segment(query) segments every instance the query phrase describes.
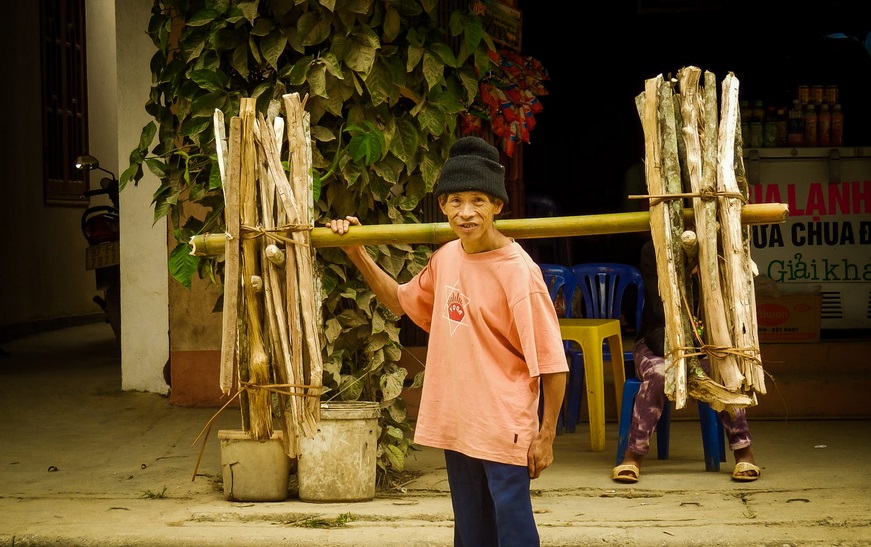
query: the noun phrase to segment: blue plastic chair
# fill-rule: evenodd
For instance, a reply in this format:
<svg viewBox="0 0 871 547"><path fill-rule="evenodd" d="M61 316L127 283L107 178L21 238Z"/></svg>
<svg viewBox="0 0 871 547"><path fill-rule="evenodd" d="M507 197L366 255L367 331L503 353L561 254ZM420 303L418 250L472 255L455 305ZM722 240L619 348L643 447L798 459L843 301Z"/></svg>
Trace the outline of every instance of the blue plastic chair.
<svg viewBox="0 0 871 547"><path fill-rule="evenodd" d="M557 309L558 317L572 318L572 304L576 287L576 281L571 269L566 266L555 264L544 263L539 265L552 301ZM564 399L557 426L557 434L561 435L566 428L566 405ZM565 342L565 348L568 356L570 342Z"/></svg>
<svg viewBox="0 0 871 547"><path fill-rule="evenodd" d="M559 317L572 318L572 303L574 299L574 294L577 286L577 282L574 274L570 268L564 265L544 263L540 263L539 265L550 294L551 299L557 309L557 313Z"/></svg>
<svg viewBox="0 0 871 547"><path fill-rule="evenodd" d="M632 265L616 263L583 263L570 267L574 276L581 295L581 316L589 318L598 318L621 319L623 302L629 288L634 287L636 302L634 313L625 319L629 328L636 332L641 320L641 315L644 303L644 283L640 271ZM571 360L566 415L566 432L573 432L580 420L581 400L584 383L584 369L582 352L576 348L570 347L568 351ZM627 363L635 363L630 344L624 344L624 362L628 368L635 369ZM610 352L607 344L603 346L604 360L611 360Z"/></svg>
<svg viewBox="0 0 871 547"><path fill-rule="evenodd" d="M716 412L706 402L698 401L698 408L702 438L706 471L719 472L721 463L726 461L725 435L723 426ZM621 465L628 445L628 436L633 410L635 398L641 386L641 381L636 378L628 378L624 384L623 399L621 403L621 411L616 459L616 465ZM666 402L663 412L655 428L658 460L669 459L670 422L671 418L671 402Z"/></svg>

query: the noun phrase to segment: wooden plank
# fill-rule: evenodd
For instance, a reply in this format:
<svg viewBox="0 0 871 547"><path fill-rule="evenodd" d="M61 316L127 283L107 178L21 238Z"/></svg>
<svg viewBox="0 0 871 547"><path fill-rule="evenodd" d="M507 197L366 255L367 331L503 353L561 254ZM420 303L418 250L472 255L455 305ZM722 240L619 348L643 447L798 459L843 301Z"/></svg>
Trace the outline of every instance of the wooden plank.
<svg viewBox="0 0 871 547"><path fill-rule="evenodd" d="M240 223L238 184L239 184L240 168L239 144L241 136L241 119L235 116L231 120L229 154L219 156L219 162L226 165L226 171L222 172L222 182L225 205L224 210L226 228L225 249L221 356L219 382L222 393L227 394L234 388L238 388L237 373L234 367L236 361L237 349L239 298ZM215 141L226 139L222 115L219 120L216 116L215 132L222 136Z"/></svg>

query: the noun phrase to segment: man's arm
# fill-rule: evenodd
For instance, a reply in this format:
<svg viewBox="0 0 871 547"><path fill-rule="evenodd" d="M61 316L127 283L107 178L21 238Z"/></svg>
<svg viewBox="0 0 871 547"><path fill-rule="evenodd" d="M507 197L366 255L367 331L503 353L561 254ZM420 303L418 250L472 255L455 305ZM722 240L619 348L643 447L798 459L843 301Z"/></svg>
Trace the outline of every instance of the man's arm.
<svg viewBox="0 0 871 547"><path fill-rule="evenodd" d="M528 469L530 478L534 479L540 477L542 471L551 465L553 461L553 443L556 433L556 428L566 391L567 372L562 373L541 374L541 396L543 400L542 419L538 434L530 446L528 452Z"/></svg>
<svg viewBox="0 0 871 547"><path fill-rule="evenodd" d="M376 264L362 245L340 247L348 256L362 274L380 302L397 316L403 315L404 311L397 296L398 284L394 279ZM333 219L326 224L334 233L341 234L347 233L351 225L361 225L356 217L349 216L344 219Z"/></svg>

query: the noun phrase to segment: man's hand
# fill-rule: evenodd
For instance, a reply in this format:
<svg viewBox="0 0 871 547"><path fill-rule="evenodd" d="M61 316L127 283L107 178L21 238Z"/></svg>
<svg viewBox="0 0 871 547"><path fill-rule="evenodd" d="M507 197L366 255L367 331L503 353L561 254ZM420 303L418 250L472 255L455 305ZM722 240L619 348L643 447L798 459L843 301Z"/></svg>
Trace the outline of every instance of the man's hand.
<svg viewBox="0 0 871 547"><path fill-rule="evenodd" d="M326 227L330 228L335 233L341 235L347 233L349 230L350 226L357 225L361 225L358 218L353 216L348 216L343 219L333 219L326 222ZM349 254L355 249L359 250L360 245L354 245L352 246L340 246L340 249Z"/></svg>
<svg viewBox="0 0 871 547"><path fill-rule="evenodd" d="M530 479L536 479L541 475L542 471L551 465L554 459L553 450L553 437L540 432L531 444L528 450L528 468Z"/></svg>
<svg viewBox="0 0 871 547"><path fill-rule="evenodd" d="M398 299L398 282L376 264L363 245L357 244L338 247L347 254L350 259L362 274L372 289L379 301L387 307L396 317L400 317L405 313ZM325 225L335 233L340 235L348 233L351 226L361 226L359 219L353 216L346 216L345 219L335 219L327 221Z"/></svg>

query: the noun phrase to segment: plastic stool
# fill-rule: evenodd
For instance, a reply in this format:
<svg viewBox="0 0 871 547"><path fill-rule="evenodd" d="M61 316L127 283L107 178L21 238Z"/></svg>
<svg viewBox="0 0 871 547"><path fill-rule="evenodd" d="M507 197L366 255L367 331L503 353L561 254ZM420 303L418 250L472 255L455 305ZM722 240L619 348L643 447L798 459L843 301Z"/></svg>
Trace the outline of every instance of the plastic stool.
<svg viewBox="0 0 871 547"><path fill-rule="evenodd" d="M611 367L614 380L615 400L618 406L623 396L623 388L625 381L625 374L621 328L619 319L559 318L562 340L576 343L580 347L584 357L583 361L584 371L583 377L586 387L592 452L601 452L605 450L605 407L604 384L604 356L603 345L607 342L610 352ZM565 425L576 423L574 408L569 407L566 412ZM573 398L570 390L569 401Z"/></svg>
<svg viewBox="0 0 871 547"><path fill-rule="evenodd" d="M717 414L707 403L698 400L698 407L704 454L706 471L719 472L721 463L726 461L724 429ZM628 437L633 411L635 398L641 386L641 381L637 378L628 378L624 385L620 416L618 442L616 460L616 465L621 465L628 445ZM667 401L656 427L657 458L661 460L669 459L669 448L671 409L671 402Z"/></svg>

